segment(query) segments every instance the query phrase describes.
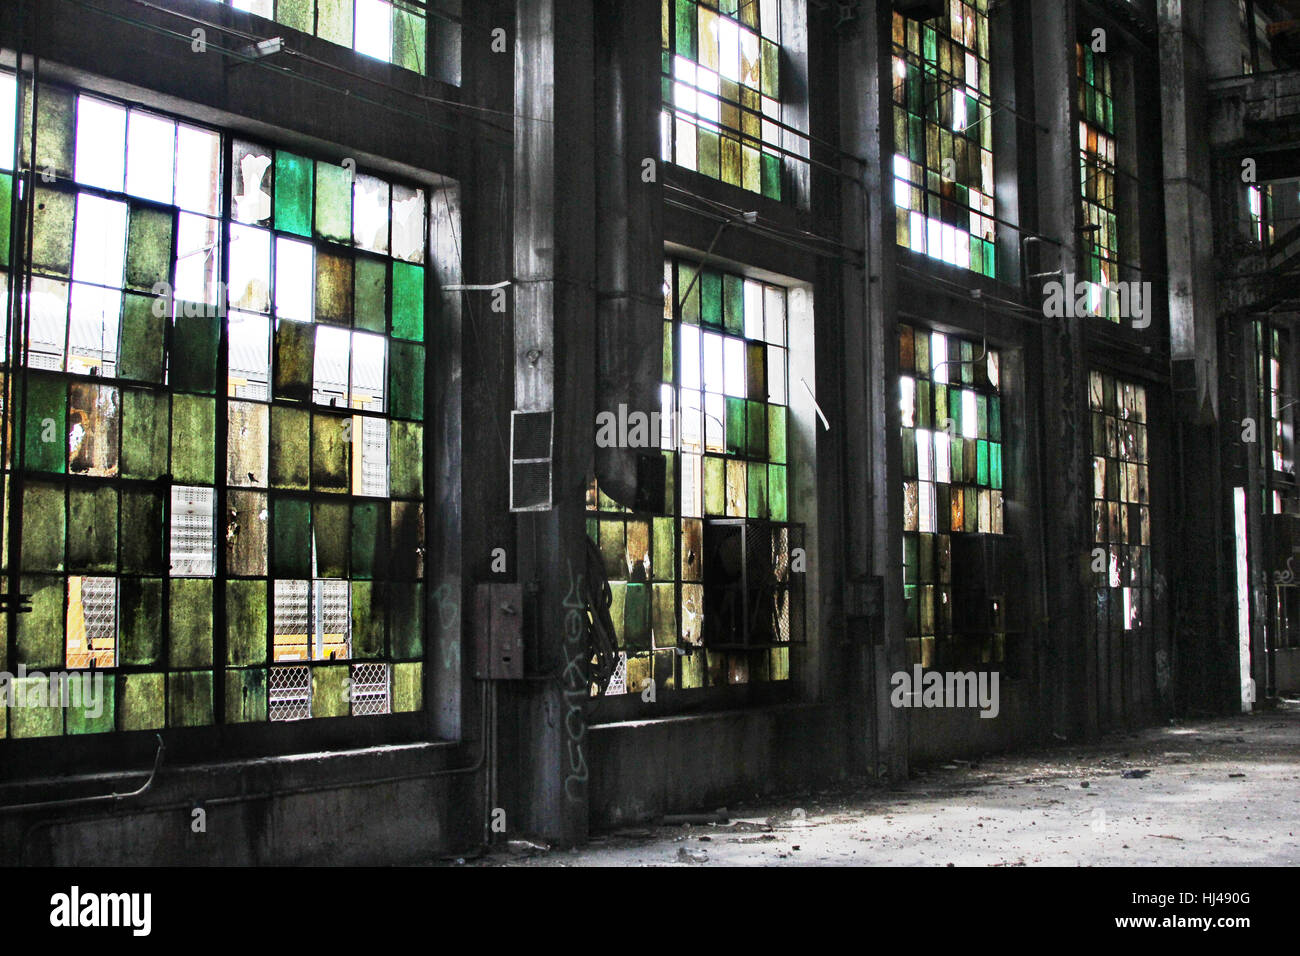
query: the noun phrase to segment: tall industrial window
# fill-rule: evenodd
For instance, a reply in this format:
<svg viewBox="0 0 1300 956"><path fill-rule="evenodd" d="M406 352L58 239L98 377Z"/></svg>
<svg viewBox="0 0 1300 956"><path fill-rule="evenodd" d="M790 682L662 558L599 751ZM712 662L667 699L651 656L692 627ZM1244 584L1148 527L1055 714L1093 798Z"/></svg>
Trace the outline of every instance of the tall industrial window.
<svg viewBox="0 0 1300 956"><path fill-rule="evenodd" d="M669 462L669 516L640 516L621 509L593 483L588 493L588 533L598 542L614 596L612 618L627 659L626 676L616 675L611 693L641 691L645 678L654 677L658 690L786 680L789 675L789 644L802 638L800 562L794 550L803 543L799 526L789 523L787 292L784 288L680 259L665 262L664 343L660 444Z"/></svg>
<svg viewBox="0 0 1300 956"><path fill-rule="evenodd" d="M1095 370L1090 376L1091 441L1094 483L1092 564L1099 634L1117 634L1146 626L1151 622L1152 578L1146 390L1141 386L1125 382Z"/></svg>
<svg viewBox="0 0 1300 956"><path fill-rule="evenodd" d="M24 137L24 168L34 140L33 235L23 329L6 352L10 495L19 497L21 528L10 526L5 568L13 559L32 604L4 645L6 663L44 670L93 666L105 672L106 708L93 722L74 711L9 709L8 734L29 736L408 711L422 708L424 320L427 200L425 190L105 98L41 83L37 89L35 130ZM0 135L0 163L13 154L13 110ZM0 75L0 105L14 102L14 76ZM0 209L9 212L10 175L3 176Z"/></svg>
<svg viewBox="0 0 1300 956"><path fill-rule="evenodd" d="M1088 301L1088 314L1120 322L1118 279L1119 261L1115 194L1116 172L1116 146L1111 64L1105 55L1094 53L1090 46L1078 43L1077 55L1081 200L1084 225L1085 260L1088 273L1084 280L1091 283Z"/></svg>
<svg viewBox="0 0 1300 956"><path fill-rule="evenodd" d="M958 642L978 641L978 658L985 663L1004 659L1005 634L994 627L988 633L968 634L953 626L954 582L960 583L963 568L953 566L953 536L1003 533L1003 430L999 355L984 344L902 324L899 332L902 433L905 597L907 601L907 644L911 662L929 666L966 657L970 647L955 647Z"/></svg>
<svg viewBox="0 0 1300 956"><path fill-rule="evenodd" d="M1260 243L1266 248L1271 247L1275 237L1275 222L1273 184L1247 186L1247 202L1250 227L1250 235L1253 240Z"/></svg>
<svg viewBox="0 0 1300 956"><path fill-rule="evenodd" d="M426 51L429 30L450 31L458 39L459 25L441 9L448 4L421 0L212 0L262 17L385 62L422 74L426 73Z"/></svg>
<svg viewBox="0 0 1300 956"><path fill-rule="evenodd" d="M664 109L661 114L662 159L710 177L777 200L783 197L783 182L780 67L780 25L778 0L662 0L662 76Z"/></svg>
<svg viewBox="0 0 1300 956"><path fill-rule="evenodd" d="M1284 414L1291 406L1283 401L1283 361L1288 338L1283 330L1270 326L1266 328L1262 321L1257 320L1253 323L1257 361L1258 405L1251 413L1258 416L1260 467L1270 468L1275 472L1294 472L1294 464L1288 450L1290 436L1289 415Z"/></svg>
<svg viewBox="0 0 1300 956"><path fill-rule="evenodd" d="M922 22L893 13L894 185L898 244L989 277L996 276L994 187L987 0L950 0L949 10L939 18Z"/></svg>

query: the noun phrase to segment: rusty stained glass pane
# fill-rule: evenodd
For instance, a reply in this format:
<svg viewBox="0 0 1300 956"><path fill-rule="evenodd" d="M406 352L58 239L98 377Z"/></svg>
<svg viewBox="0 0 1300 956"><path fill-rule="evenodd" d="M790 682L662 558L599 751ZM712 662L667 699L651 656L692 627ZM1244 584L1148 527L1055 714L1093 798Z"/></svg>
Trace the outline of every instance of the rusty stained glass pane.
<svg viewBox="0 0 1300 956"><path fill-rule="evenodd" d="M277 321L275 335L274 397L305 403L311 401L315 355L316 326L309 323L281 319Z"/></svg>
<svg viewBox="0 0 1300 956"><path fill-rule="evenodd" d="M267 572L268 530L268 514L267 495L262 492L230 490L227 496L227 520L226 531L227 567L230 574L242 576L264 576Z"/></svg>
<svg viewBox="0 0 1300 956"><path fill-rule="evenodd" d="M120 424L120 394L117 388L102 385L74 382L69 384L68 435L68 473L98 477L115 477L118 471Z"/></svg>

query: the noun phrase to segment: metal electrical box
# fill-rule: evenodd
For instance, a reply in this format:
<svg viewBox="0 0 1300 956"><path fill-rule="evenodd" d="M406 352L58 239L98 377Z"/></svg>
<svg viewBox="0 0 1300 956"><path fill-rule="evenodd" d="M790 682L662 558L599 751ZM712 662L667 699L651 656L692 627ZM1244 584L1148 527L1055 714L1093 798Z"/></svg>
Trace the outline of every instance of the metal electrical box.
<svg viewBox="0 0 1300 956"><path fill-rule="evenodd" d="M516 680L524 677L524 600L522 583L480 583L476 585L474 677L485 680Z"/></svg>

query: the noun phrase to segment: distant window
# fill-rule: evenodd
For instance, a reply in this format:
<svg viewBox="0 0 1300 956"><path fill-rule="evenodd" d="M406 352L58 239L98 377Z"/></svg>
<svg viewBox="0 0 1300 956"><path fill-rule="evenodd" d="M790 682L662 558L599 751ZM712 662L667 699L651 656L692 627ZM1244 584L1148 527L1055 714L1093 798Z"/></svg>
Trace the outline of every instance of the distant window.
<svg viewBox="0 0 1300 956"><path fill-rule="evenodd" d="M1106 55L1094 53L1089 45L1078 43L1077 50L1080 174L1083 220L1088 231L1084 234L1085 262L1088 273L1084 280L1091 283L1088 301L1088 314L1120 322L1119 285L1119 262L1116 208L1116 148L1112 68Z"/></svg>

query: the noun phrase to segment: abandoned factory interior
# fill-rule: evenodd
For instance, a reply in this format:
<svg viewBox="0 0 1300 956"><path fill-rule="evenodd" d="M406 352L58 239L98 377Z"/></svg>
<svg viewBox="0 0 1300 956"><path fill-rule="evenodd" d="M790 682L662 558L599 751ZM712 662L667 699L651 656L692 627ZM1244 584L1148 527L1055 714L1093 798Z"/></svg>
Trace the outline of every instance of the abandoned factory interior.
<svg viewBox="0 0 1300 956"><path fill-rule="evenodd" d="M420 864L521 840L570 849L614 830L847 782L888 786L931 766L1196 720L1276 713L1300 687L1300 511L1295 425L1300 416L1300 1L1270 0L7 0L0 8L0 843L10 864Z"/></svg>

